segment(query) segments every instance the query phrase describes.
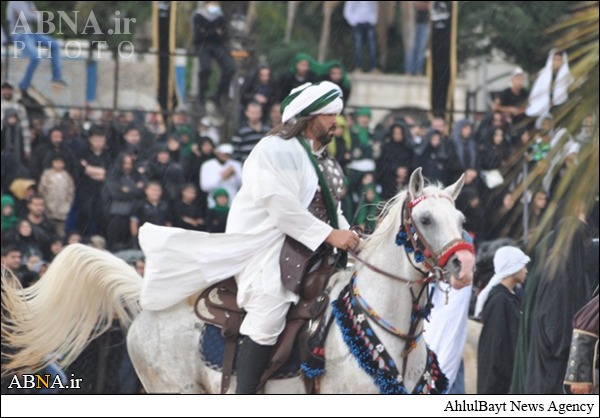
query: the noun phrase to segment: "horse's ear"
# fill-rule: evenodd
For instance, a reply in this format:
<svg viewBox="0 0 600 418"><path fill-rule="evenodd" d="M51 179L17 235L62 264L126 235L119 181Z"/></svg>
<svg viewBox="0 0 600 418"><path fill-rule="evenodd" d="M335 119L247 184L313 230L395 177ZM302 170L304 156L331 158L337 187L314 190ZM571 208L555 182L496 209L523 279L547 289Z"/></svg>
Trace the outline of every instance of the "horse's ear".
<svg viewBox="0 0 600 418"><path fill-rule="evenodd" d="M409 183L409 189L408 187L410 199L413 200L423 195L424 187L424 180L422 174L422 168L420 167L413 172L410 178Z"/></svg>
<svg viewBox="0 0 600 418"><path fill-rule="evenodd" d="M457 200L456 199L460 193L464 185L465 180L465 176L464 172L461 176L454 184L447 187L443 190L446 192L451 196L453 200Z"/></svg>

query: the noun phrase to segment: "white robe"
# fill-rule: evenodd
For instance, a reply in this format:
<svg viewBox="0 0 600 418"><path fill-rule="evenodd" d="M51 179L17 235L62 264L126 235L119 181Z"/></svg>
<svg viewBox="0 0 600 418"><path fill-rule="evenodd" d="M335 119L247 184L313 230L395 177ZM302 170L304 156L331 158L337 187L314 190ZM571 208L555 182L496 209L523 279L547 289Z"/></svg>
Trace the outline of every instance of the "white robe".
<svg viewBox="0 0 600 418"><path fill-rule="evenodd" d="M424 338L428 345L436 354L442 371L448 379L448 388L452 387L456 380L462 359L467 338L468 324L468 310L472 293L472 286L468 286L459 290L451 289L448 298L448 303L446 304L444 291L449 286L443 282L438 285L444 290L436 289L432 299L434 306L431 312L430 320L424 322L425 333Z"/></svg>
<svg viewBox="0 0 600 418"><path fill-rule="evenodd" d="M244 165L242 187L232 203L225 234L211 234L153 225L146 223L140 229L139 237L140 245L146 256L146 267L141 299L142 309L155 310L165 309L221 280L238 275L238 303L242 308L255 294L265 295L281 293L279 257L286 234L315 251L332 230L331 226L315 218L307 209L318 187L318 179L314 168L304 149L297 139L284 140L273 136L264 138L253 150ZM337 210L341 229L347 229L349 225ZM291 302L297 302L297 296L290 291L284 296Z"/></svg>
<svg viewBox="0 0 600 418"><path fill-rule="evenodd" d="M238 161L229 158L223 165L216 157L203 163L200 172L200 186L202 190L208 194L208 207L211 208L215 206L215 202L212 194L216 189L221 188L225 189L229 195L229 201L232 202L236 195L242 184L242 164ZM221 177L221 173L228 167L232 167L234 171L233 175L225 180Z"/></svg>

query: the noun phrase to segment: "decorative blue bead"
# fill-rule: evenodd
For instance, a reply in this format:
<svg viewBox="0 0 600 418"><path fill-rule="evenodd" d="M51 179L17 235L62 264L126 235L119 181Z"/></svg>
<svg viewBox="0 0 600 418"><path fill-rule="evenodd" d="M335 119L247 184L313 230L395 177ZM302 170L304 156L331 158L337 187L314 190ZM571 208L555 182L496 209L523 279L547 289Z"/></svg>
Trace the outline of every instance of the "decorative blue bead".
<svg viewBox="0 0 600 418"><path fill-rule="evenodd" d="M414 251L414 247L413 249L412 245L405 245L405 249L406 253L410 254L411 253Z"/></svg>
<svg viewBox="0 0 600 418"><path fill-rule="evenodd" d="M416 250L414 256L415 261L419 263L424 261L425 259L424 255L422 251Z"/></svg>
<svg viewBox="0 0 600 418"><path fill-rule="evenodd" d="M399 231L396 237L396 244L399 246L405 245L406 242L408 237L407 233L404 231Z"/></svg>

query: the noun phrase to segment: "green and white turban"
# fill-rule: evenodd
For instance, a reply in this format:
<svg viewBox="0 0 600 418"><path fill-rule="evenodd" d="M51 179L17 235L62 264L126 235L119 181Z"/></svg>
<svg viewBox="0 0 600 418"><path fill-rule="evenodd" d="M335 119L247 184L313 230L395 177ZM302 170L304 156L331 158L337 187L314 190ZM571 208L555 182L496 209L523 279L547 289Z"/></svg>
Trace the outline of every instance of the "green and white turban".
<svg viewBox="0 0 600 418"><path fill-rule="evenodd" d="M283 101L281 105L282 122L285 123L297 117L320 114L340 114L343 108L342 91L336 84L328 81L324 81L316 84L306 83L292 90L288 96Z"/></svg>

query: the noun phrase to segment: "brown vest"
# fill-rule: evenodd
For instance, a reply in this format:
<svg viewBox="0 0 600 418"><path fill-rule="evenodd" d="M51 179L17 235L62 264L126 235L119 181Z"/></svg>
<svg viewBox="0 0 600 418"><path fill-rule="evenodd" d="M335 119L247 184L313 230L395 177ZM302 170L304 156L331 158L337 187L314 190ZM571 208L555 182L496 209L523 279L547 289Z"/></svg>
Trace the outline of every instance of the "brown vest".
<svg viewBox="0 0 600 418"><path fill-rule="evenodd" d="M288 236L287 236L284 242L280 257L280 262L281 278L285 287L297 294L299 294L303 280L308 272L319 266L321 261L330 250L328 246L322 245L314 252L299 242ZM329 157L326 149L321 155L316 156L319 167L323 173L330 192L334 200L336 207L345 193L344 176L343 170L335 160ZM308 208L310 213L323 222L330 223L324 196L319 186Z"/></svg>

